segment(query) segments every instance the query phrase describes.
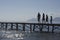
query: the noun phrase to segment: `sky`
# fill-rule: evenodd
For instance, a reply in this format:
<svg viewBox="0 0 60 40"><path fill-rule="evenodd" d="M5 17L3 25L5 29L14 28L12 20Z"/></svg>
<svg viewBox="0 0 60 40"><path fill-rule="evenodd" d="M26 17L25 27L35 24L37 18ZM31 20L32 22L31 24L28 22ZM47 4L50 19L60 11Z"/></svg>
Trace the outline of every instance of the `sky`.
<svg viewBox="0 0 60 40"><path fill-rule="evenodd" d="M37 18L36 17L39 11L41 15L41 17L44 12L46 14L49 15L49 18L52 14L53 18L58 17L60 17L60 0L0 0L0 21L16 21L20 22L21 21L26 21L33 18Z"/></svg>

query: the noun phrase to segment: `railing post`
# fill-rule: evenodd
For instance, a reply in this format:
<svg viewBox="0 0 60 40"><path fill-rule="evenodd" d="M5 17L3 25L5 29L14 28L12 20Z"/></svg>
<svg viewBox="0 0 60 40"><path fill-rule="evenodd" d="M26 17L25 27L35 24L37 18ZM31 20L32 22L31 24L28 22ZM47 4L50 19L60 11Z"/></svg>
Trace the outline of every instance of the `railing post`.
<svg viewBox="0 0 60 40"><path fill-rule="evenodd" d="M23 31L25 31L25 24L23 24Z"/></svg>

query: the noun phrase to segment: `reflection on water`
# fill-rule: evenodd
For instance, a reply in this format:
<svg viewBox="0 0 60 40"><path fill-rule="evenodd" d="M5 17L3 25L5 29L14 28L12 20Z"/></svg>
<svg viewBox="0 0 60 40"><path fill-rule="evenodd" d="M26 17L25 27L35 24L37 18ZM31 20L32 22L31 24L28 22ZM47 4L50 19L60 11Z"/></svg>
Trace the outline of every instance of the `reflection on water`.
<svg viewBox="0 0 60 40"><path fill-rule="evenodd" d="M0 40L60 40L60 33L46 33L34 32L25 32L21 31L23 32L19 31L7 31L1 30L0 33Z"/></svg>

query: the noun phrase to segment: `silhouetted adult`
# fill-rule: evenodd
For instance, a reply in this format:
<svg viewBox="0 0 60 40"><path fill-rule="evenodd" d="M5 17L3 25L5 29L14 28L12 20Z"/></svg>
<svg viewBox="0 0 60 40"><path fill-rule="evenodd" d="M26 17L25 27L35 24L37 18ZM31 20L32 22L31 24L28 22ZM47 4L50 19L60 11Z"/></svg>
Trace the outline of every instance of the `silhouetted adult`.
<svg viewBox="0 0 60 40"><path fill-rule="evenodd" d="M38 22L40 22L40 18L41 16L39 12L38 13L37 18Z"/></svg>
<svg viewBox="0 0 60 40"><path fill-rule="evenodd" d="M42 23L45 22L45 14L43 13L42 19Z"/></svg>
<svg viewBox="0 0 60 40"><path fill-rule="evenodd" d="M52 25L52 16L50 16L50 22Z"/></svg>
<svg viewBox="0 0 60 40"><path fill-rule="evenodd" d="M46 15L46 23L48 23L48 15Z"/></svg>

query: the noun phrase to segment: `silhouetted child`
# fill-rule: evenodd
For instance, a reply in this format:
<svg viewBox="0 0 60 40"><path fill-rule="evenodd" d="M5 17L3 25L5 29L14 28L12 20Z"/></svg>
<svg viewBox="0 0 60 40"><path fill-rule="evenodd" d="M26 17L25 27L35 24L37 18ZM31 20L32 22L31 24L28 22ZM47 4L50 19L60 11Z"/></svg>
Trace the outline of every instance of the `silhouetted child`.
<svg viewBox="0 0 60 40"><path fill-rule="evenodd" d="M40 18L41 16L39 12L38 13L37 18L38 22L40 22Z"/></svg>
<svg viewBox="0 0 60 40"><path fill-rule="evenodd" d="M52 25L52 16L50 16L50 22Z"/></svg>

